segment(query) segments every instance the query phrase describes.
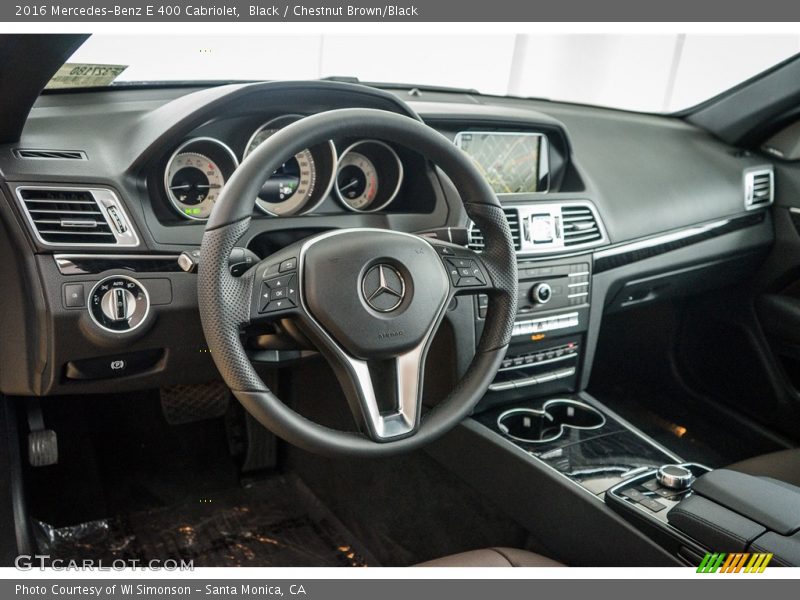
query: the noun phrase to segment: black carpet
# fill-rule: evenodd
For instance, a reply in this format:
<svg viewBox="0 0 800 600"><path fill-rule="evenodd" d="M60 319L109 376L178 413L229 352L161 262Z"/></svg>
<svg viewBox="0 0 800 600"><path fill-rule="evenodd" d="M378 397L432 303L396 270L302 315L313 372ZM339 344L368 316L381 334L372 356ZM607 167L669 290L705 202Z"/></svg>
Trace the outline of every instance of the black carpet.
<svg viewBox="0 0 800 600"><path fill-rule="evenodd" d="M141 565L155 559L193 561L194 567L209 566L336 567L378 565L375 560L297 478L276 476L243 489L230 490L165 508L158 508L67 527L53 528L40 522L33 524L40 552L57 559L96 559L108 564L115 560L139 561Z"/></svg>

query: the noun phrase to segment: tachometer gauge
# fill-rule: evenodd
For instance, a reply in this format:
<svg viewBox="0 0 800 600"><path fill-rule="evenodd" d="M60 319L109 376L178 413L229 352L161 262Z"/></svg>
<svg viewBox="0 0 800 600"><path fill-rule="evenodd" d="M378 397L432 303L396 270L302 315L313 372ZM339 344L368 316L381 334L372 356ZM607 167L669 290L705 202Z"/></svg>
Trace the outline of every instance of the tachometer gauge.
<svg viewBox="0 0 800 600"><path fill-rule="evenodd" d="M264 212L277 216L287 216L310 211L327 195L331 186L336 159L335 147L329 142L302 151L290 158L266 181L259 194L256 204ZM262 143L283 127L301 118L299 115L286 115L272 120L262 126L251 136L244 153L244 159Z"/></svg>
<svg viewBox="0 0 800 600"><path fill-rule="evenodd" d="M351 151L343 157L340 163L336 181L337 190L341 199L351 208L358 210L368 209L377 196L379 181L377 170L371 160L358 152Z"/></svg>
<svg viewBox="0 0 800 600"><path fill-rule="evenodd" d="M375 140L362 140L351 145L341 154L336 179L336 193L346 208L358 212L370 212L380 210L392 202L400 190L403 176L403 165L394 149L383 142Z"/></svg>
<svg viewBox="0 0 800 600"><path fill-rule="evenodd" d="M174 207L184 218L196 220L207 220L223 187L238 165L235 154L229 147L216 139L199 137L191 139L180 145L167 163L164 174L164 183L166 195Z"/></svg>

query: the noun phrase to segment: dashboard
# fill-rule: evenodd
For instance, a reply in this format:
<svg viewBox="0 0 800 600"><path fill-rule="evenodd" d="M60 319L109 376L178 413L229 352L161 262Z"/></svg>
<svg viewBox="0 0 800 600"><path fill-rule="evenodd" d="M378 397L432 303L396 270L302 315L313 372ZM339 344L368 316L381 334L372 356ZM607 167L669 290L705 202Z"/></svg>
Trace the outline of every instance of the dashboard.
<svg viewBox="0 0 800 600"><path fill-rule="evenodd" d="M198 320L196 276L178 263L182 253L201 261L200 249L205 223L226 183L245 160L259 160L259 145L295 120L329 109L359 107L390 111L426 122L470 156L501 200L515 242L520 276L520 312L509 357L494 385L498 395L534 390L578 391L587 385L603 312L686 292L685 271L727 261L749 266L742 256L760 253L771 244L772 169L762 158L739 153L682 120L537 101L420 89L382 89L349 83L314 81L98 91L41 95L29 116L19 143L1 146L0 271L6 294L0 329L19 345L0 349L0 391L11 394L77 394L203 382L217 377ZM367 136L333 139L288 157L257 194L249 230L231 256L232 269L241 270L293 242L319 232L348 227L375 227L437 237L483 250L482 233L468 219L455 187L444 172L416 151ZM487 306L485 297L452 305L447 315L454 375L463 371L473 356ZM253 361L266 370L305 358L309 349L274 343L281 330L249 340ZM116 326L117 310L136 327Z"/></svg>

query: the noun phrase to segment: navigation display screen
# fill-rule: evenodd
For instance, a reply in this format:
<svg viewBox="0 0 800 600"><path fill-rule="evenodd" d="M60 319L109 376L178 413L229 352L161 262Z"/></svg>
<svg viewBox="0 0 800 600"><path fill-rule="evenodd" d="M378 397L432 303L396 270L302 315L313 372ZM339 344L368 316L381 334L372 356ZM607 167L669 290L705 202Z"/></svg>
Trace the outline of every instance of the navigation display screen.
<svg viewBox="0 0 800 600"><path fill-rule="evenodd" d="M467 153L473 160L496 194L512 194L529 193L543 191L541 184L542 179L541 165L546 163L546 139L543 135L534 133L500 132L459 132L455 139L455 144Z"/></svg>

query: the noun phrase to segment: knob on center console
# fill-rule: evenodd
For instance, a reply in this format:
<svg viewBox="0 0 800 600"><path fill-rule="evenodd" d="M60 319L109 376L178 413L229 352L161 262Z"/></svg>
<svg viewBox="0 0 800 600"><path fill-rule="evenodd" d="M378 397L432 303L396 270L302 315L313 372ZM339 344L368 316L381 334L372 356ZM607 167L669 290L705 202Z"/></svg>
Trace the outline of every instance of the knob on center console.
<svg viewBox="0 0 800 600"><path fill-rule="evenodd" d="M542 282L534 286L531 291L531 298L534 303L539 304L546 304L552 297L552 288L548 283Z"/></svg>
<svg viewBox="0 0 800 600"><path fill-rule="evenodd" d="M682 490L690 487L695 478L691 470L686 467L679 465L664 465L658 469L656 476L659 484L667 488L675 490Z"/></svg>

